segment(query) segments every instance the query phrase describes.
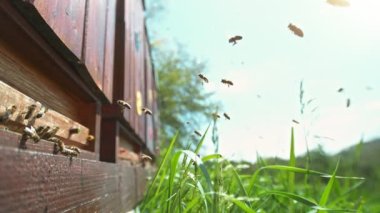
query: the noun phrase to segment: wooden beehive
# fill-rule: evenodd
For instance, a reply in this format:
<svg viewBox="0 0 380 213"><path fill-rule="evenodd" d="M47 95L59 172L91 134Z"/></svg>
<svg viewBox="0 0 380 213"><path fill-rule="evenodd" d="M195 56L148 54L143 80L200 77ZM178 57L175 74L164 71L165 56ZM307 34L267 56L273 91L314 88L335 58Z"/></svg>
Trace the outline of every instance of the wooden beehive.
<svg viewBox="0 0 380 213"><path fill-rule="evenodd" d="M0 2L0 113L14 104L17 108L7 121L0 123L0 212L81 211L89 211L118 212L130 210L142 197L145 183L145 170L139 162L130 163L122 158L121 153L127 150L137 156L142 152L154 157L157 137L157 104L156 85L144 19L144 4L142 0L50 0L5 0ZM72 158L54 153L54 143L45 140L35 143L30 140L26 141L26 147L20 148L19 144L24 128L29 125L38 126L59 126L55 136L66 144L78 147L82 150L80 156ZM45 115L31 124L21 118L32 104L36 105L36 112L43 106L49 109ZM133 109L122 112L116 102L121 99L128 101ZM149 107L153 112L153 116L145 116L141 111L141 107ZM70 134L70 128L79 128L79 133ZM94 141L87 141L89 134L95 137Z"/></svg>

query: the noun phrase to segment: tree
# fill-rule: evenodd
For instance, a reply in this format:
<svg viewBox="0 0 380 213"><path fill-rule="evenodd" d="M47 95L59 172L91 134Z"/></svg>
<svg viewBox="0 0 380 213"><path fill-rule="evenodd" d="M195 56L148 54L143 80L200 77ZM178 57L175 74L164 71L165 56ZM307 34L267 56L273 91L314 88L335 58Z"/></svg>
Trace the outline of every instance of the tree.
<svg viewBox="0 0 380 213"><path fill-rule="evenodd" d="M158 95L160 115L160 142L164 147L177 130L178 130L182 136L189 135L199 128L201 124L207 121L211 122L212 118L212 113L216 108L216 103L211 99L212 93L207 93L204 89L202 82L197 75L205 72L206 67L204 62L199 62L184 52L177 53L173 51L162 50L153 48L153 54L155 69L158 76ZM180 141L182 147L186 146L186 141Z"/></svg>

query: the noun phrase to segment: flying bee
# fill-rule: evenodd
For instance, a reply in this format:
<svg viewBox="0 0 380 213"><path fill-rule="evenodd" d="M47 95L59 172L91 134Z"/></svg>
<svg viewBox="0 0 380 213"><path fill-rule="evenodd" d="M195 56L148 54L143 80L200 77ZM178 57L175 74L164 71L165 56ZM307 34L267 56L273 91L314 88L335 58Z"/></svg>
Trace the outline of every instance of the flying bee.
<svg viewBox="0 0 380 213"><path fill-rule="evenodd" d="M152 161L152 158L149 156L145 154L141 153L140 156L141 160L145 161L146 160Z"/></svg>
<svg viewBox="0 0 380 213"><path fill-rule="evenodd" d="M88 135L86 139L87 142L93 142L95 139L96 138L92 135Z"/></svg>
<svg viewBox="0 0 380 213"><path fill-rule="evenodd" d="M71 127L69 130L69 135L78 134L80 132L80 128L78 127Z"/></svg>
<svg viewBox="0 0 380 213"><path fill-rule="evenodd" d="M242 40L243 37L239 35L236 35L234 36L230 38L229 38L228 42L233 44L234 45L238 44L237 43L237 41Z"/></svg>
<svg viewBox="0 0 380 213"><path fill-rule="evenodd" d="M229 80L223 79L220 81L224 84L228 85L228 87L233 85L233 82Z"/></svg>
<svg viewBox="0 0 380 213"><path fill-rule="evenodd" d="M220 115L219 114L215 112L216 113L212 113L213 118L216 119L220 118Z"/></svg>
<svg viewBox="0 0 380 213"><path fill-rule="evenodd" d="M145 115L152 115L152 111L149 109L145 107L143 107L142 110Z"/></svg>
<svg viewBox="0 0 380 213"><path fill-rule="evenodd" d="M339 93L343 92L344 90L344 88L340 88L336 91Z"/></svg>
<svg viewBox="0 0 380 213"><path fill-rule="evenodd" d="M200 137L203 135L199 132L200 131L195 130L194 133Z"/></svg>
<svg viewBox="0 0 380 213"><path fill-rule="evenodd" d="M300 37L303 37L304 35L303 31L301 29L294 25L290 23L288 26L289 30L291 31L296 35Z"/></svg>
<svg viewBox="0 0 380 213"><path fill-rule="evenodd" d="M348 98L346 102L346 106L347 108L350 107L351 102L349 98Z"/></svg>
<svg viewBox="0 0 380 213"><path fill-rule="evenodd" d="M327 4L328 3L334 6L346 7L350 6L350 3L348 1L344 0L327 0Z"/></svg>
<svg viewBox="0 0 380 213"><path fill-rule="evenodd" d="M121 110L121 112L123 112L125 108L130 109L131 109L131 105L125 101L123 100L117 100L117 104L120 106Z"/></svg>
<svg viewBox="0 0 380 213"><path fill-rule="evenodd" d="M10 116L16 112L17 108L15 105L11 105L13 106L8 107L3 111L0 112L0 123L5 122L9 120Z"/></svg>
<svg viewBox="0 0 380 213"><path fill-rule="evenodd" d="M32 104L29 106L28 107L26 114L24 118L26 120L32 117L33 114L37 106L36 104Z"/></svg>
<svg viewBox="0 0 380 213"><path fill-rule="evenodd" d="M293 119L292 122L298 124L300 123L298 121Z"/></svg>
<svg viewBox="0 0 380 213"><path fill-rule="evenodd" d="M202 74L197 75L200 76L198 77L202 80L202 84L203 82L208 83L209 82L208 78L207 78Z"/></svg>
<svg viewBox="0 0 380 213"><path fill-rule="evenodd" d="M226 113L223 114L226 119L230 120L230 116Z"/></svg>

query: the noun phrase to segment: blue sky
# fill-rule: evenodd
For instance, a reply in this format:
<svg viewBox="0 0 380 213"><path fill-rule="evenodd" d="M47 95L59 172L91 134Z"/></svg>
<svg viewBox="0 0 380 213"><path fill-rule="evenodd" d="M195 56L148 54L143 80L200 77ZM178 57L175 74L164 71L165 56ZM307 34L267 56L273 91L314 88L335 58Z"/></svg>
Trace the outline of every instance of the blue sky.
<svg viewBox="0 0 380 213"><path fill-rule="evenodd" d="M224 156L235 159L256 160L256 152L263 156L272 156L287 157L289 152L290 130L294 125L296 136L296 154L305 153L305 134L310 148L314 148L321 144L327 152L334 153L359 141L361 137L368 140L380 136L380 0L350 0L350 7L335 7L322 0L305 1L295 0L166 0L164 13L157 17L160 21L148 22L148 27L162 39L162 45L169 45L179 41L190 54L202 61L207 61L208 66L206 75L211 82L205 86L206 90L215 92L214 98L222 102L224 109L231 117L231 121L221 120L219 126L220 151ZM302 79L304 83L305 101L315 99L306 109L304 114L300 115L299 94L299 84ZM291 33L287 27L290 22L303 29L304 38L300 38ZM228 38L234 35L242 35L244 39L234 46L228 43ZM219 83L222 78L231 79L235 85L229 88ZM314 135L329 137L334 140L314 138ZM345 108L347 98L351 99L351 107ZM336 91L341 87L345 88L343 94ZM292 119L299 121L299 125L292 123ZM210 140L207 146L211 151L212 147ZM318 106L315 112L310 111Z"/></svg>

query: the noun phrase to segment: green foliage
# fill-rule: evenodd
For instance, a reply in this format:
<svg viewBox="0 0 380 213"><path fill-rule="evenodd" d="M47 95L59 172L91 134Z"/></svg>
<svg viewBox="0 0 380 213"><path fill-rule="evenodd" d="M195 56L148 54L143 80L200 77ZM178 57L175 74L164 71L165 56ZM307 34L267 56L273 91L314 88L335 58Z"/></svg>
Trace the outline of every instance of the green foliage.
<svg viewBox="0 0 380 213"><path fill-rule="evenodd" d="M290 161L284 163L288 165L271 165L271 160L266 161L262 158L260 165L256 165L252 171L254 165L247 163L242 164L227 161L219 154L214 154L201 157L197 155L207 133L207 130L193 150L175 150L170 148L163 158L156 175L151 183L143 201L135 210L143 212L270 212L290 212L327 211L352 212L367 210L362 202L356 202L361 195L348 196L360 188L364 178L337 176L338 162L332 175L314 170L301 168L296 166L296 159L294 155L294 134L292 130ZM299 175L309 175L314 184L307 185ZM244 166L250 166L249 170L244 170ZM176 135L171 144L176 140ZM170 165L166 164L170 160Z"/></svg>
<svg viewBox="0 0 380 213"><path fill-rule="evenodd" d="M190 135L187 134L199 128L201 122L202 123L211 116L211 112L216 109L216 104L210 100L211 93L206 93L203 86L198 76L199 73L205 72L205 63L198 63L195 59L191 60L189 56L184 53L177 54L173 52L169 53L160 52L159 50L154 50L154 56L156 73L158 74L158 93L160 112L159 118L161 123L160 136L160 141L168 141L170 135L173 135L178 129L181 135ZM180 142L181 147L185 148L185 142ZM163 146L167 146L167 144L163 144Z"/></svg>

